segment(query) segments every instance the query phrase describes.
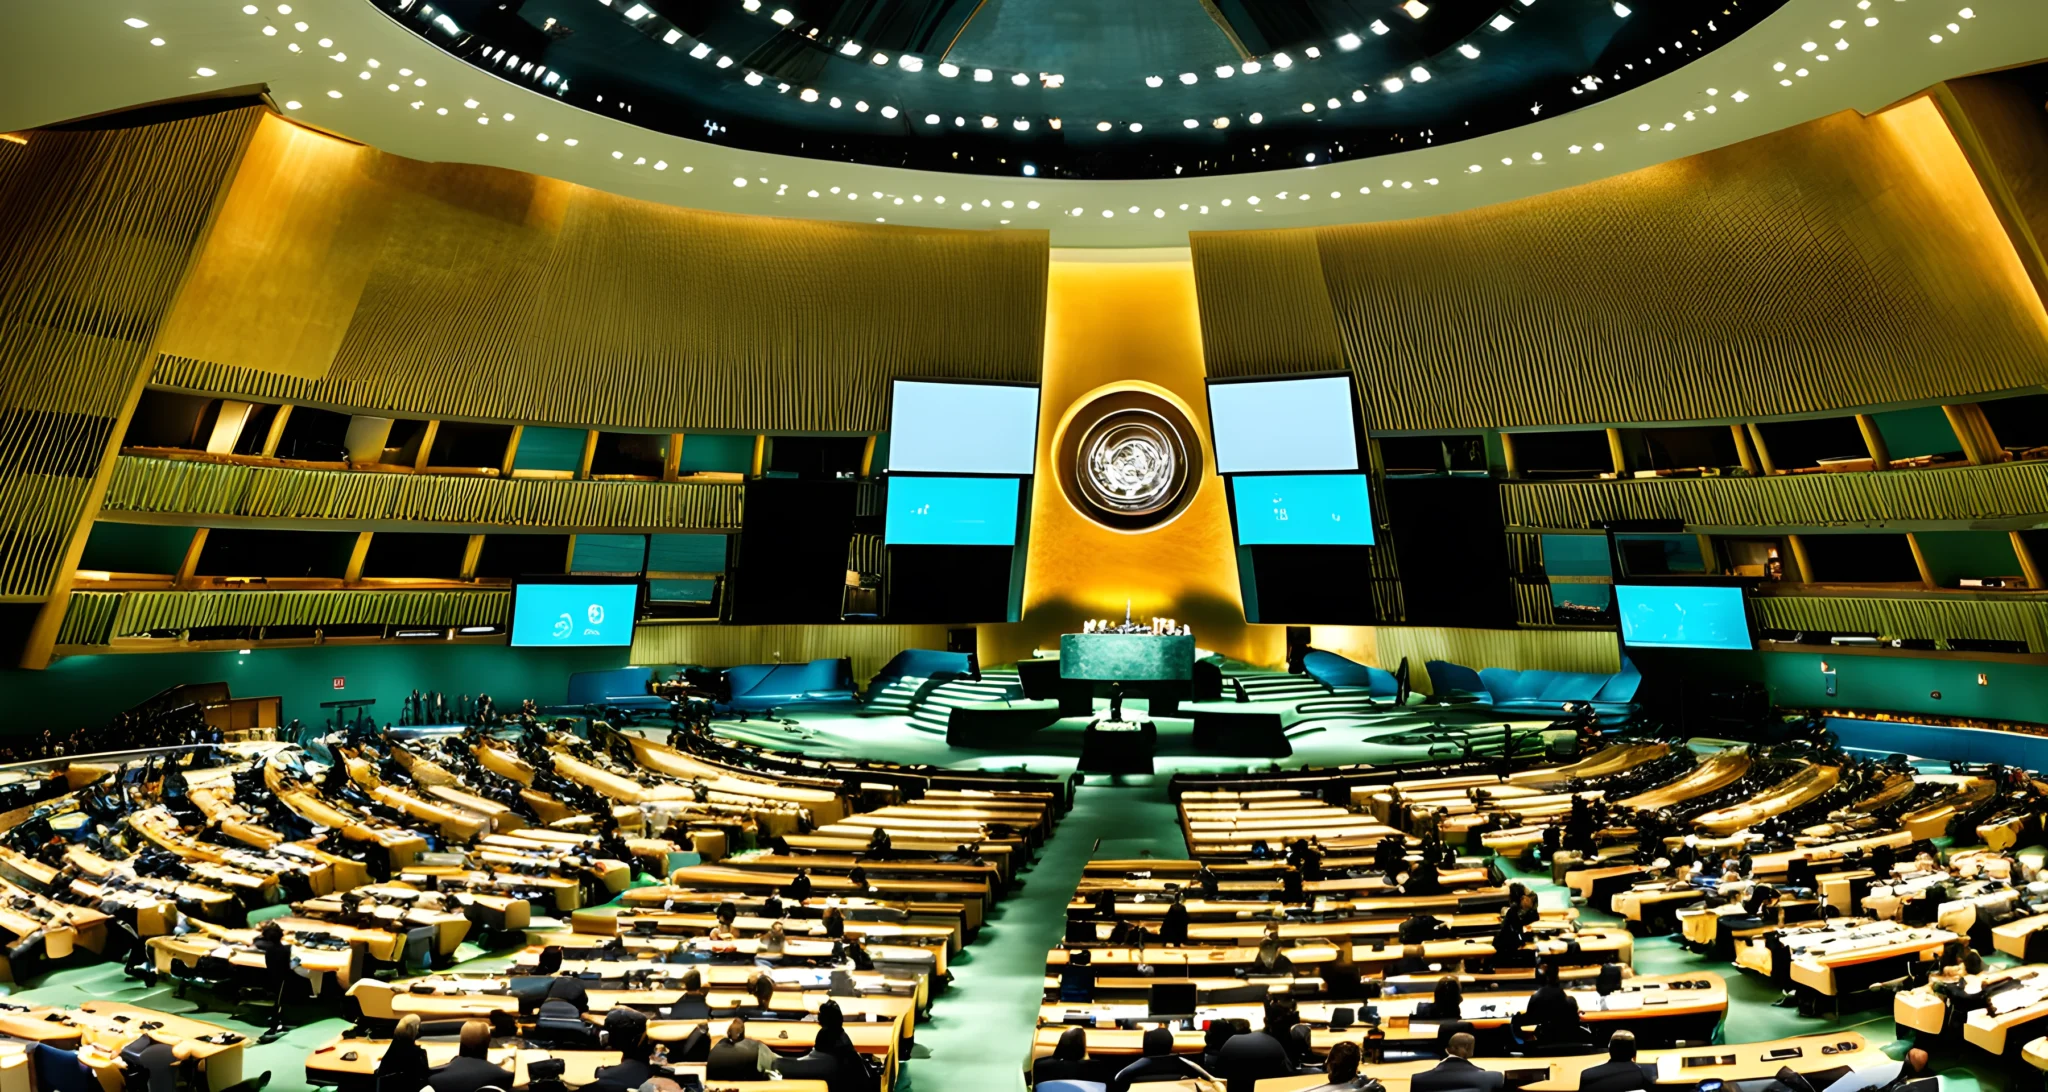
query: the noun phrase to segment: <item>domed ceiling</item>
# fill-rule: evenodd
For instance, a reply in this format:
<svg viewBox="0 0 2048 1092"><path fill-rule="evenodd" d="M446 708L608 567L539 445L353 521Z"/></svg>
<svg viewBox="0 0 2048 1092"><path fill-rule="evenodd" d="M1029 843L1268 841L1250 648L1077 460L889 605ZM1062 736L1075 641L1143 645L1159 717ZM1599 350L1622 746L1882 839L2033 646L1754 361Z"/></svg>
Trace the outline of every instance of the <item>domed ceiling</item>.
<svg viewBox="0 0 2048 1092"><path fill-rule="evenodd" d="M1731 41L1782 6L1785 0L939 0L369 0L421 38L477 67L588 111L661 132L753 151L849 163L973 174L1080 179L1173 178L1324 164L1453 143L1563 114L1645 84Z"/></svg>

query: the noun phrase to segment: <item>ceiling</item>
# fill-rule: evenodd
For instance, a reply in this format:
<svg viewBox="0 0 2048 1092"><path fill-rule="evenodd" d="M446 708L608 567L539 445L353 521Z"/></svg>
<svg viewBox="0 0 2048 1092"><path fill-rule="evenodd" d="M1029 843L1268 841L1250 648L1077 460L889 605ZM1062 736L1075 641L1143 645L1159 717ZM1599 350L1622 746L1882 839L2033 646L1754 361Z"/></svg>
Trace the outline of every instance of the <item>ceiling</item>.
<svg viewBox="0 0 2048 1092"><path fill-rule="evenodd" d="M1734 39L1786 0L1407 0L1177 0L1117 4L1088 0L366 0L436 47L477 66L593 112L663 132L754 150L836 161L962 173L1055 178L1169 178L1330 163L1469 139L1572 111L1666 75Z"/></svg>
<svg viewBox="0 0 2048 1092"><path fill-rule="evenodd" d="M1753 28L1669 74L1567 112L1470 139L1310 166L1131 180L937 172L771 153L740 147L728 128L689 140L574 105L530 73L503 79L445 51L365 0L80 0L20 7L0 54L0 131L26 128L137 104L262 85L288 116L408 157L498 165L675 205L745 213L980 229L1003 227L1049 229L1056 247L1183 247L1190 230L1290 227L1435 215L1554 190L1739 141L1839 110L1873 111L1946 78L2048 58L2048 23L2032 0L1788 0ZM1005 33L1005 20L1076 9L1053 0L1030 0L1006 16L1011 0L990 0L953 49L982 48L981 64L1035 64L1029 48L1046 48L1057 33ZM1136 82L1121 98L1244 91L1273 75L1295 80L1336 55L1289 68L1181 85L1176 72L1157 90ZM1184 12L1171 29L1114 52L1158 61L1165 41L1185 56L1215 60L1217 47ZM1456 81L1445 78L1367 97L1368 113L1392 98L1421 102ZM791 4L791 14L832 18L837 0ZM1072 52L1077 67L1109 50L1098 33ZM620 18L598 0L562 0L598 18ZM1460 15L1467 9L1449 0L1421 21ZM1575 0L1538 0L1579 14L1598 10ZM945 83L950 96L975 85L970 72ZM698 7L743 9L745 0L699 0ZM1041 86L1024 89L1049 100L1070 89ZM1383 21L1408 20L1388 0ZM1369 15L1367 0L1339 0ZM948 80L926 65L926 84Z"/></svg>

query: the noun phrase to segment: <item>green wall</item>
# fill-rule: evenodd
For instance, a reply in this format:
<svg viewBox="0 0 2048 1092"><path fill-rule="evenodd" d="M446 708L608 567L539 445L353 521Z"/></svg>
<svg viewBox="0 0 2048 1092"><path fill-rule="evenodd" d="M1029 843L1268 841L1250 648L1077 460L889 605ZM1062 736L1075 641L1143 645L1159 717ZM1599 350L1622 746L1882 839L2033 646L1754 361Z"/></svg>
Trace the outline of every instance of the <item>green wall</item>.
<svg viewBox="0 0 2048 1092"><path fill-rule="evenodd" d="M326 718L319 702L374 697L378 703L370 712L381 722L397 722L403 697L413 690L443 689L448 695L490 693L502 710L529 696L544 706L563 701L571 673L625 667L630 660L628 648L555 650L453 644L263 649L244 655L233 652L158 653L63 657L43 671L0 670L0 699L11 718L4 732L30 732L104 724L116 714L169 687L183 683L226 681L235 697L282 696L284 719L314 724ZM345 679L344 690L332 689L333 677Z"/></svg>
<svg viewBox="0 0 2048 1092"><path fill-rule="evenodd" d="M2048 666L1902 654L1872 655L1813 652L1732 653L1634 650L1630 654L1656 693L1675 696L1673 683L1683 682L1682 698L1696 714L1699 698L1710 688L1740 681L1765 683L1774 704L1784 706L2048 723ZM1829 697L1820 666L1824 661L1834 670L1837 693ZM1978 673L1986 675L1986 686L1977 684Z"/></svg>

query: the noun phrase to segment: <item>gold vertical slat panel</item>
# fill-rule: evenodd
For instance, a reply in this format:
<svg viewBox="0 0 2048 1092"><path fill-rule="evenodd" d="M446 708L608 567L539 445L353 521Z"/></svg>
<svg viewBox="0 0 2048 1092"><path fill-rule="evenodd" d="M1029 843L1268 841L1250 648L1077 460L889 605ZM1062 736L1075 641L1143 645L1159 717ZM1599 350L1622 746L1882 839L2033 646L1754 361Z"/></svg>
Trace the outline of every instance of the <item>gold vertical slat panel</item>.
<svg viewBox="0 0 2048 1092"><path fill-rule="evenodd" d="M805 662L813 659L850 657L855 680L865 685L896 653L908 649L945 649L948 627L941 625L820 625L730 626L691 623L671 624L641 624L636 630L630 660L636 664L728 667L750 663Z"/></svg>
<svg viewBox="0 0 2048 1092"><path fill-rule="evenodd" d="M1514 586L1517 604L1517 620L1520 625L1545 626L1556 624L1551 589L1547 583L1517 581Z"/></svg>
<svg viewBox="0 0 2048 1092"><path fill-rule="evenodd" d="M1760 596L1756 600L1759 624L1767 629L1875 634L1879 637L1944 641L1953 638L2024 642L2029 653L2048 652L2048 601L2033 597L2000 600L1936 597L1900 598L1797 596Z"/></svg>
<svg viewBox="0 0 2048 1092"><path fill-rule="evenodd" d="M122 415L224 184L261 110L246 106L162 123L36 131L7 155L9 166L0 176L0 597L40 598L49 596L94 496L94 485Z"/></svg>
<svg viewBox="0 0 2048 1092"><path fill-rule="evenodd" d="M1326 294L1378 429L1393 430L1645 424L1793 415L2036 387L2048 379L2048 314L1956 140L1933 105L1923 98L1867 118L1847 111L1731 146L1557 192L1439 217L1314 229ZM1260 360L1259 340L1283 335L1232 300L1206 298L1211 285L1237 287L1279 265L1266 251L1301 246L1291 231L1269 246L1193 247L1206 310L1234 308L1237 320L1204 324L1212 360ZM1296 274L1264 290L1266 296L1315 293L1314 279ZM1271 314L1300 314L1315 302L1260 300Z"/></svg>
<svg viewBox="0 0 2048 1092"><path fill-rule="evenodd" d="M509 620L510 592L500 591L366 591L187 591L126 593L110 629L113 637L133 637L157 630L180 631L195 628L225 626L417 625L422 626L503 625Z"/></svg>
<svg viewBox="0 0 2048 1092"><path fill-rule="evenodd" d="M54 642L60 646L86 646L107 644L112 634L113 624L125 593L115 592L71 592L68 598L67 609Z"/></svg>
<svg viewBox="0 0 2048 1092"><path fill-rule="evenodd" d="M1042 231L976 232L747 217L668 207L499 168L415 161L366 148L346 154L258 157L237 179L238 190L303 196L304 216L262 211L249 224L250 245L234 245L235 275L207 281L206 309L185 314L153 377L160 384L215 393L431 417L594 427L873 433L884 427L888 381L903 376L1038 381L1043 351L1049 237ZM236 326L270 304L257 288L275 275L288 283L278 297L322 296L319 312L292 336L296 362L287 366L207 347L240 343ZM354 293L350 314L324 374L314 374L311 346L341 299ZM343 254L341 273L281 252L310 241ZM330 228L314 212L342 214L347 224ZM369 264L357 290L354 269L365 253Z"/></svg>
<svg viewBox="0 0 2048 1092"><path fill-rule="evenodd" d="M1505 483L1500 491L1504 522L1511 530L1586 529L1615 520L1678 520L1695 527L1859 527L1893 523L1925 523L2030 520L2048 523L2048 462L2015 462L1999 464L1883 472L1853 472L1751 477Z"/></svg>
<svg viewBox="0 0 2048 1092"><path fill-rule="evenodd" d="M282 468L125 456L118 459L103 505L110 512L181 516L537 527L601 531L611 529L736 530L740 525L743 486L716 484L504 479L435 475L410 475Z"/></svg>
<svg viewBox="0 0 2048 1092"><path fill-rule="evenodd" d="M1208 374L1220 378L1341 370L1346 367L1345 345L1325 286L1316 233L1312 228L1261 232L1190 232L1205 362Z"/></svg>
<svg viewBox="0 0 2048 1092"><path fill-rule="evenodd" d="M313 380L325 376L343 339L377 255L389 206L377 184L364 172L378 152L266 114L257 126L184 290L159 337L160 352Z"/></svg>

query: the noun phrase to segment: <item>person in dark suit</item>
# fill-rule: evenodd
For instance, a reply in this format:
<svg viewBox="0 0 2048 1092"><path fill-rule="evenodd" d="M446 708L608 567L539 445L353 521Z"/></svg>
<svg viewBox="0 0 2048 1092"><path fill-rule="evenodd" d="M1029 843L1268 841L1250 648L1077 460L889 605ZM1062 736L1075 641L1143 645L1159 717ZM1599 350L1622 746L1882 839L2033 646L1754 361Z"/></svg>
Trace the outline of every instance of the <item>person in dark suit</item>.
<svg viewBox="0 0 2048 1092"><path fill-rule="evenodd" d="M839 1064L837 1059L814 1049L808 1054L794 1058L779 1058L776 1064L777 1072L785 1079L820 1081L830 1086L839 1074Z"/></svg>
<svg viewBox="0 0 2048 1092"><path fill-rule="evenodd" d="M391 1039L374 1072L378 1092L416 1092L425 1087L429 1079L429 1066L425 1051L417 1044L422 1022L417 1014L407 1014L399 1019L393 1031Z"/></svg>
<svg viewBox="0 0 2048 1092"><path fill-rule="evenodd" d="M1327 1080L1324 1084L1312 1087L1303 1092L1338 1092L1353 1088L1358 1077L1361 1063L1362 1053L1358 1044L1350 1041L1340 1041L1332 1046L1327 1055L1325 1066Z"/></svg>
<svg viewBox="0 0 2048 1092"><path fill-rule="evenodd" d="M1446 1047L1447 1057L1436 1066L1413 1076L1410 1081L1411 1092L1446 1092L1463 1089L1479 1092L1503 1092L1504 1074L1477 1066L1470 1061L1477 1043L1470 1033L1461 1032L1451 1037Z"/></svg>
<svg viewBox="0 0 2048 1092"><path fill-rule="evenodd" d="M1533 1028L1536 1042L1544 1044L1573 1041L1582 1037L1578 1004L1561 986L1559 971L1555 963L1546 961L1539 966L1539 985L1532 994L1525 1012L1514 1020L1515 1029L1525 1031Z"/></svg>
<svg viewBox="0 0 2048 1092"><path fill-rule="evenodd" d="M747 1036L745 1018L735 1018L729 1024L725 1034L711 1046L706 1063L705 1079L713 1081L747 1081L767 1079L766 1075L776 1070L776 1057L766 1045Z"/></svg>
<svg viewBox="0 0 2048 1092"><path fill-rule="evenodd" d="M1108 1084L1108 1092L1128 1092L1134 1083L1195 1078L1201 1075L1199 1068L1173 1054L1174 1040L1173 1032L1167 1028L1155 1027L1146 1031L1142 1039L1143 1057L1120 1070Z"/></svg>
<svg viewBox="0 0 2048 1092"><path fill-rule="evenodd" d="M1265 1078L1294 1075L1296 1068L1289 1051L1289 1030L1294 1022L1295 1009L1278 1001L1269 1001L1266 1006L1265 1025L1260 1033L1236 1034L1224 1043L1218 1053L1222 1071L1216 1075L1226 1078L1228 1092L1253 1092L1256 1082Z"/></svg>
<svg viewBox="0 0 2048 1092"><path fill-rule="evenodd" d="M670 1015L677 1019L708 1019L711 1014L708 998L708 994L699 971L693 969L685 973L682 980L683 994L672 1007Z"/></svg>
<svg viewBox="0 0 2048 1092"><path fill-rule="evenodd" d="M1437 980L1432 1001L1419 1006L1415 1014L1416 1019L1444 1021L1461 1019L1462 991L1461 981L1456 977L1447 975Z"/></svg>
<svg viewBox="0 0 2048 1092"><path fill-rule="evenodd" d="M1168 945L1184 946L1188 943L1189 911L1180 897L1176 895L1175 899L1165 912L1159 932L1160 943Z"/></svg>
<svg viewBox="0 0 2048 1092"><path fill-rule="evenodd" d="M287 1030L285 1008L289 988L295 976L291 948L286 942L282 928L276 921L266 921L262 925L252 947L264 958L266 979L277 984L276 1000L271 1024L259 1038L259 1043L269 1043L283 1036Z"/></svg>
<svg viewBox="0 0 2048 1092"><path fill-rule="evenodd" d="M1394 975L1414 975L1432 973L1432 961L1428 959L1424 946L1419 943L1404 945L1401 956L1395 963L1390 973Z"/></svg>
<svg viewBox="0 0 2048 1092"><path fill-rule="evenodd" d="M791 902L801 904L812 895L813 883L806 869L799 868L795 875L785 889L783 897Z"/></svg>
<svg viewBox="0 0 2048 1092"><path fill-rule="evenodd" d="M163 1042L146 1033L130 1042L120 1053L120 1059L127 1075L141 1074L146 1082L147 1092L176 1092L179 1086L179 1070L189 1053L189 1049ZM424 1084L424 1066L420 1074ZM420 1085L412 1085L415 1091Z"/></svg>
<svg viewBox="0 0 2048 1092"><path fill-rule="evenodd" d="M604 1023L604 1044L607 1049L619 1051L622 1059L618 1065L597 1068L594 1072L595 1080L585 1087L586 1092L633 1092L643 1084L661 1073L652 1063L653 1041L647 1036L647 1019L645 1015L627 1006L618 1006L607 1012Z"/></svg>
<svg viewBox="0 0 2048 1092"><path fill-rule="evenodd" d="M1062 1033L1051 1056L1037 1060L1032 1069L1032 1084L1037 1085L1056 1080L1079 1081L1091 1080L1094 1071L1087 1059L1087 1029L1080 1027L1071 1027Z"/></svg>
<svg viewBox="0 0 2048 1092"><path fill-rule="evenodd" d="M1632 1031L1622 1030L1613 1034L1608 1045L1609 1061L1581 1072L1579 1084L1580 1092L1644 1092L1653 1087L1649 1075L1636 1061L1636 1040Z"/></svg>
<svg viewBox="0 0 2048 1092"><path fill-rule="evenodd" d="M813 1052L830 1056L835 1060L837 1073L830 1083L830 1092L859 1092L873 1087L874 1081L866 1060L860 1053L845 1030L843 1013L838 1001L828 1000L820 1005L817 1015L819 1029L814 1038Z"/></svg>
<svg viewBox="0 0 2048 1092"><path fill-rule="evenodd" d="M489 1061L487 1055L490 1042L490 1025L485 1021L473 1020L464 1023L461 1030L458 1056L446 1064L431 1070L428 1086L436 1092L475 1092L487 1086L510 1089L514 1080L512 1072Z"/></svg>
<svg viewBox="0 0 2048 1092"><path fill-rule="evenodd" d="M579 1014L588 1012L588 1003L587 988L580 978L573 976L556 977L548 986L547 1000L561 1000L573 1005Z"/></svg>

